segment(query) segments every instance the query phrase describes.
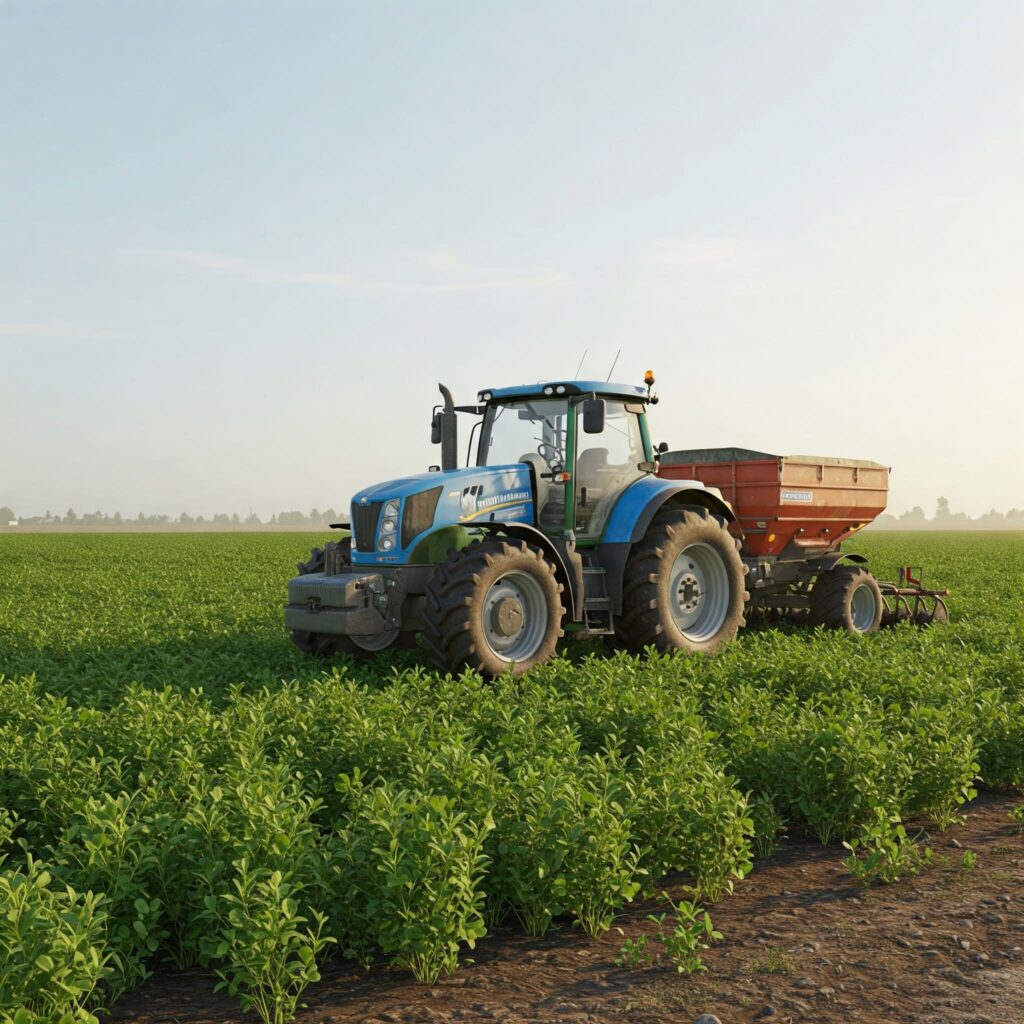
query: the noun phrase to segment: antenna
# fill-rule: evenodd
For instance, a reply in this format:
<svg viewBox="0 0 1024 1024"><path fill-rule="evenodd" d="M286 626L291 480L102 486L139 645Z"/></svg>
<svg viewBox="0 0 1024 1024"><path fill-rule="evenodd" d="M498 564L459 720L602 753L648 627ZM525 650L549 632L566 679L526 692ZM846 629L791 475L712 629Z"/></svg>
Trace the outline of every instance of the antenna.
<svg viewBox="0 0 1024 1024"><path fill-rule="evenodd" d="M588 353L588 349L585 349L578 366L575 374L573 379L578 379L581 370L585 360Z"/></svg>
<svg viewBox="0 0 1024 1024"><path fill-rule="evenodd" d="M612 366L606 379L606 382L609 381L617 363L618 359L621 354L621 349L619 349L613 362Z"/></svg>

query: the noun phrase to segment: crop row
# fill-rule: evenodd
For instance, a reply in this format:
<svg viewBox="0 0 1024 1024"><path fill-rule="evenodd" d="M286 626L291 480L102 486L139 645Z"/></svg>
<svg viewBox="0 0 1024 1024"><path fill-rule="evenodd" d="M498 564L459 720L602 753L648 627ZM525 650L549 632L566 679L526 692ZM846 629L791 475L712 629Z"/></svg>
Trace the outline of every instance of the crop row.
<svg viewBox="0 0 1024 1024"><path fill-rule="evenodd" d="M849 835L884 811L948 824L976 785L1024 784L1024 625L1003 550L978 544L974 556L992 585L968 590L971 611L946 631L902 628L867 640L787 629L752 632L717 660L597 653L557 660L520 680L438 677L408 654L400 668L356 671L342 662L289 682L268 679L258 656L276 608L257 613L219 558L191 568L193 578L244 603L223 613L254 624L233 633L212 625L201 602L135 637L109 609L151 593L156 604L179 592L174 552L139 550L139 576L123 591L87 558L111 603L75 596L79 617L63 602L51 618L52 632L27 627L16 589L0 613L14 667L38 669L0 681L0 1017L83 1015L140 983L161 958L210 966L229 990L268 1021L286 1021L327 954L391 964L427 981L456 968L459 953L503 920L540 935L559 919L599 935L625 903L672 871L686 872L705 901L717 900L751 869L755 846L768 847L781 821L802 825L825 842ZM237 683L211 692L195 688L195 663L150 660L174 629L234 653ZM35 569L25 565L21 579L27 594ZM1024 564L1018 546L1009 568Z"/></svg>

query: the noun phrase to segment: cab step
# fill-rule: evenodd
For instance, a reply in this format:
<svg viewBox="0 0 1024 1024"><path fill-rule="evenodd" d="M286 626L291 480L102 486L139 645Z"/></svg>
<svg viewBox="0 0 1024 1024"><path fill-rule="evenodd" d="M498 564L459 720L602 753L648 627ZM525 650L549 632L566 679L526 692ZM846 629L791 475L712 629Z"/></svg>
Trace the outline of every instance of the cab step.
<svg viewBox="0 0 1024 1024"><path fill-rule="evenodd" d="M615 633L611 606L611 600L607 592L607 573L603 567L593 566L584 566L584 599L583 634L592 636L611 635Z"/></svg>

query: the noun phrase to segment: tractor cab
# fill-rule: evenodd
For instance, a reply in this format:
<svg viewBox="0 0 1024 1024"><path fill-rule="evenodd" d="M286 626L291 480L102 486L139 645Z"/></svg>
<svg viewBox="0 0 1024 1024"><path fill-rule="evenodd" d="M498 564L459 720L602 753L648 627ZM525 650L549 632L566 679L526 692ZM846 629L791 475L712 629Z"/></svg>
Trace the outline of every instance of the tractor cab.
<svg viewBox="0 0 1024 1024"><path fill-rule="evenodd" d="M645 415L647 396L643 388L592 382L570 382L484 391L479 395L483 409L476 460L478 467L522 464L528 467L534 501L536 526L546 535L558 537L573 533L578 545L598 543L616 500L632 483L655 470Z"/></svg>

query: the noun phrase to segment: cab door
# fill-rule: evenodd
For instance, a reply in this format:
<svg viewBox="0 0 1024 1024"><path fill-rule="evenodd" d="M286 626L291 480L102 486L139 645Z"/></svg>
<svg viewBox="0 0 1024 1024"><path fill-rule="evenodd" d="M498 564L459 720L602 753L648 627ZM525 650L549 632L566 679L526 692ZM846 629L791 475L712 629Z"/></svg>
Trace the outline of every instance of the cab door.
<svg viewBox="0 0 1024 1024"><path fill-rule="evenodd" d="M627 487L646 473L640 467L646 457L640 421L641 407L622 401L607 399L592 399L578 407L575 436L576 440L575 468L572 477L574 491L575 529L578 540L595 542L600 539L612 508ZM603 403L603 416L598 416L593 402Z"/></svg>

